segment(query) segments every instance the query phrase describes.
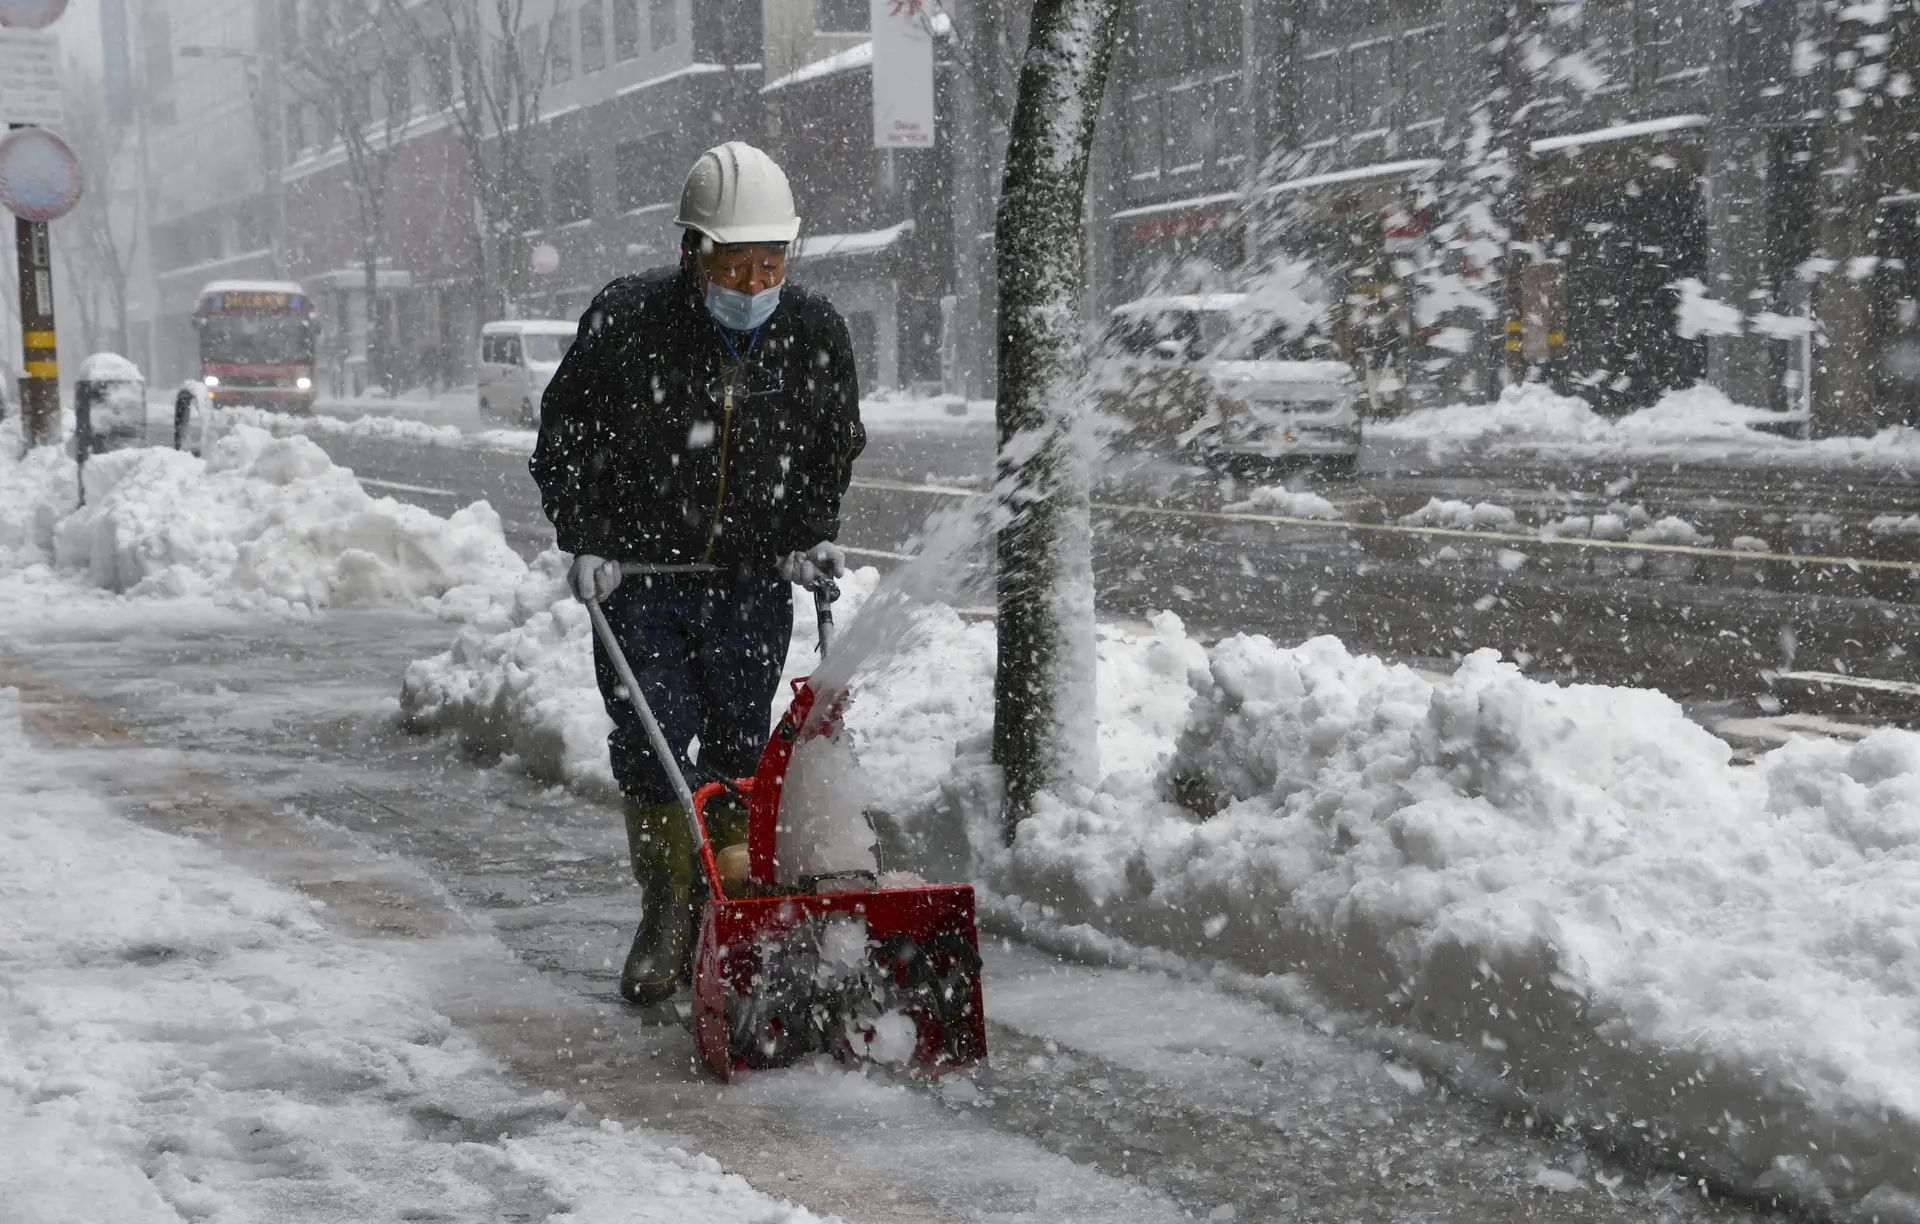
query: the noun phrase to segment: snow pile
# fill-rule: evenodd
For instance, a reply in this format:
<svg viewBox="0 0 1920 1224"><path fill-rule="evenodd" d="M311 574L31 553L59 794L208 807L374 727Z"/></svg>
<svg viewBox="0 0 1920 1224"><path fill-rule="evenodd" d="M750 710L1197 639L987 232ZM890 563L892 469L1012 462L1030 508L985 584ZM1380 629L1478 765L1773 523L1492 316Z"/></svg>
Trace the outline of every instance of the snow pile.
<svg viewBox="0 0 1920 1224"><path fill-rule="evenodd" d="M174 1224L179 1221L561 1218L580 1223L813 1220L811 1213L768 1199L713 1164L608 1121L594 1125L558 1095L522 1096L476 1045L439 1015L391 955L329 933L307 901L249 877L194 842L139 828L69 781L62 763L27 746L16 691L0 689L0 810L7 812L0 866L0 1162L0 1195L14 1224L112 1220L122 1224Z"/></svg>
<svg viewBox="0 0 1920 1224"><path fill-rule="evenodd" d="M1868 524L1868 530L1874 535L1920 535L1920 514L1902 516L1882 515L1874 517Z"/></svg>
<svg viewBox="0 0 1920 1224"><path fill-rule="evenodd" d="M1890 427L1869 438L1839 437L1807 441L1769 431L1798 426L1797 418L1736 403L1707 384L1668 392L1652 406L1613 421L1599 415L1581 398L1560 395L1537 383L1506 389L1494 403L1449 405L1369 424L1369 438L1419 446L1436 463L1459 453L1530 454L1546 458L1691 460L1814 465L1857 463L1899 467L1920 466L1920 430L1905 426Z"/></svg>
<svg viewBox="0 0 1920 1224"><path fill-rule="evenodd" d="M1507 389L1493 403L1465 403L1418 410L1398 418L1368 423L1367 430L1371 438L1423 443L1431 454L1440 455L1463 449L1497 449L1503 444L1598 441L1605 436L1609 424L1582 399L1559 395L1536 383Z"/></svg>
<svg viewBox="0 0 1920 1224"><path fill-rule="evenodd" d="M1259 972L1298 972L1333 1000L1454 1041L1465 1073L1481 1058L1533 1101L1620 1127L1623 1134L1742 1184L1855 1198L1874 1192L1883 1211L1920 1187L1920 735L1883 730L1854 745L1802 740L1737 769L1729 748L1652 691L1539 683L1482 651L1441 684L1319 638L1292 650L1244 635L1221 643L1194 679L1197 699L1159 793L1115 783L1039 812L990 875L1049 923L1084 923L1130 940L1227 959Z"/></svg>
<svg viewBox="0 0 1920 1224"><path fill-rule="evenodd" d="M1484 502L1473 504L1458 500L1434 497L1418 509L1404 516L1399 521L1403 524L1464 529L1511 531L1517 523L1517 515L1510 507Z"/></svg>
<svg viewBox="0 0 1920 1224"><path fill-rule="evenodd" d="M91 586L138 597L213 597L281 611L472 598L479 586L510 581L526 567L505 542L497 514L482 501L444 518L412 505L370 495L308 439L296 436L278 439L251 427L237 426L215 443L206 459L169 449L138 448L97 456L85 465L86 504L79 508L72 461L41 447L19 460L0 439L0 572L46 567Z"/></svg>
<svg viewBox="0 0 1920 1224"><path fill-rule="evenodd" d="M1230 512L1275 514L1288 517L1324 520L1336 520L1343 517L1341 510L1323 496L1309 491L1297 491L1278 486L1264 486L1253 489L1245 499L1230 504L1225 508Z"/></svg>
<svg viewBox="0 0 1920 1224"><path fill-rule="evenodd" d="M1703 546L1712 544L1712 537L1701 532L1691 523L1677 516L1665 516L1629 533L1629 539L1635 543Z"/></svg>
<svg viewBox="0 0 1920 1224"><path fill-rule="evenodd" d="M213 412L216 433L245 425L282 437L317 434L343 438L388 440L410 444L463 449L487 449L513 454L531 454L538 436L534 430L508 429L489 429L468 433L454 425L430 423L405 417L364 415L350 419L325 415L297 416L241 405L219 407Z"/></svg>

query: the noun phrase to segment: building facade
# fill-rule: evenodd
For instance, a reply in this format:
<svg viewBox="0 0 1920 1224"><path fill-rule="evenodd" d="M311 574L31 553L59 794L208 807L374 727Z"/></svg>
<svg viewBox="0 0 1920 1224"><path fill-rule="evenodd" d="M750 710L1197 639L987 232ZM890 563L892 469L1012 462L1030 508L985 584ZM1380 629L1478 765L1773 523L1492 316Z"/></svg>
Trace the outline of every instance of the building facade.
<svg viewBox="0 0 1920 1224"><path fill-rule="evenodd" d="M1647 405L1663 391L1707 378L1738 400L1806 419L1819 381L1809 310L1821 147L1832 134L1824 7L1805 0L1620 0L1572 5L1543 0L1361 0L1340 6L1280 0L1152 0L1132 6L1116 61L1099 191L1110 204L1094 235L1099 307L1163 289L1229 281L1279 248L1310 255L1334 282L1333 338L1352 357L1361 319L1385 310L1398 337L1390 356L1408 390L1402 404L1488 394L1503 376L1508 341L1525 346L1543 376L1615 413ZM1488 154L1512 153L1506 221L1532 242L1522 310L1451 311L1434 283L1469 290L1492 272L1461 253L1476 177L1497 160ZM1901 374L1916 299L1895 280L1906 265L1907 206L1895 181L1875 233L1874 360L1886 369L1879 390L1901 420L1914 415ZM1686 308L1690 298L1730 308L1740 319ZM1530 48L1524 67L1502 49Z"/></svg>
<svg viewBox="0 0 1920 1224"><path fill-rule="evenodd" d="M134 354L157 385L198 374L198 340L191 321L201 286L216 279L274 279L283 274L283 224L277 212L274 143L266 92L270 87L257 57L272 36L272 9L260 0L130 0L128 11L132 69L142 123L141 180L146 203L145 246L151 279L131 295L129 327Z"/></svg>

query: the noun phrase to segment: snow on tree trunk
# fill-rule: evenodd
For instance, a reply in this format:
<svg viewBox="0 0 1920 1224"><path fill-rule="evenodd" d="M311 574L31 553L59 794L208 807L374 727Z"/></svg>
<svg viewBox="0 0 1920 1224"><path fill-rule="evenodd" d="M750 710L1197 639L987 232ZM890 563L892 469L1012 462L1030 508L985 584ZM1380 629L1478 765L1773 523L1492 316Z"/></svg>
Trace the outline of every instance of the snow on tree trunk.
<svg viewBox="0 0 1920 1224"><path fill-rule="evenodd" d="M1003 770L1008 837L1041 791L1063 783L1093 780L1098 767L1094 722L1094 610L1088 470L1079 424L1085 187L1101 98L1111 58L1119 0L1036 0L1021 73L996 224L999 319L998 477L1008 514L998 536L998 657L995 687L994 762Z"/></svg>

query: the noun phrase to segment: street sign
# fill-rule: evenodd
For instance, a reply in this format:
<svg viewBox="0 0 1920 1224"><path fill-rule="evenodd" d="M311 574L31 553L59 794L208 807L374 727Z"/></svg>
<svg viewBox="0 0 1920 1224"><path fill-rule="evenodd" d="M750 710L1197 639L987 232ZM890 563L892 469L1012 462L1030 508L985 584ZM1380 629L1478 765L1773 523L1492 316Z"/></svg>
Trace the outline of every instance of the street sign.
<svg viewBox="0 0 1920 1224"><path fill-rule="evenodd" d="M0 122L12 125L58 126L63 118L58 35L30 30L0 28Z"/></svg>
<svg viewBox="0 0 1920 1224"><path fill-rule="evenodd" d="M68 6L68 0L0 0L0 25L19 29L38 30L50 25L62 15Z"/></svg>
<svg viewBox="0 0 1920 1224"><path fill-rule="evenodd" d="M551 244L541 243L533 247L530 253L531 268L536 274L549 275L557 271L561 261L560 251Z"/></svg>
<svg viewBox="0 0 1920 1224"><path fill-rule="evenodd" d="M934 58L931 0L870 0L874 142L875 149L930 148L935 145Z"/></svg>
<svg viewBox="0 0 1920 1224"><path fill-rule="evenodd" d="M83 173L78 159L62 138L42 128L28 127L15 130L0 141L0 204L25 221L46 222L65 216L77 204L83 189Z"/></svg>

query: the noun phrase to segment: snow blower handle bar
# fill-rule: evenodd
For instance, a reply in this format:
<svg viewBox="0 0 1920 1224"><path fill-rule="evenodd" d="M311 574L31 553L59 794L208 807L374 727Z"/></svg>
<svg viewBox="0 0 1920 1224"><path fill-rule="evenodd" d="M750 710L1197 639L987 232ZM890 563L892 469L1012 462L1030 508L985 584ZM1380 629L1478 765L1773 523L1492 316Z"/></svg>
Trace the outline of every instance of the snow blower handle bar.
<svg viewBox="0 0 1920 1224"><path fill-rule="evenodd" d="M829 647L834 628L832 605L839 597L839 585L832 577L820 577L810 588L815 604L819 654L824 655Z"/></svg>

